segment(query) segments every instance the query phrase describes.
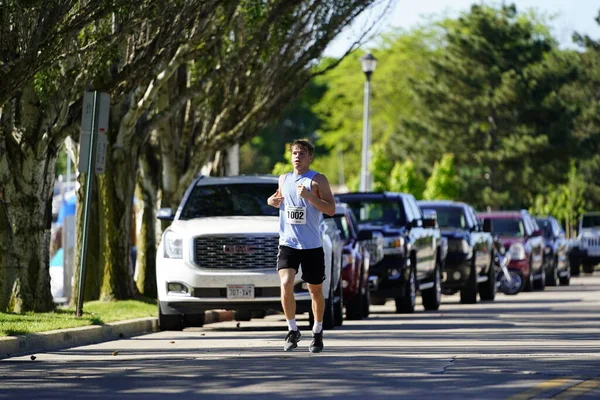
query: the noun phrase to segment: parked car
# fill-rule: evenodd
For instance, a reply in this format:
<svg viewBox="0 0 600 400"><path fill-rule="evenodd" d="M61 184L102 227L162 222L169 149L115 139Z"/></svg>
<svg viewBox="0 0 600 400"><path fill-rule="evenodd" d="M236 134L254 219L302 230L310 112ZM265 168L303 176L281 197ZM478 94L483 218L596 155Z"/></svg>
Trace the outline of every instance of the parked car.
<svg viewBox="0 0 600 400"><path fill-rule="evenodd" d="M578 276L580 271L580 266L583 266L583 271L587 273L593 273L595 266L600 263L600 212L585 212L580 219L577 239L573 246L571 258L571 275Z"/></svg>
<svg viewBox="0 0 600 400"><path fill-rule="evenodd" d="M562 285L569 285L571 272L570 272L568 251L569 253L569 248L565 233L559 222L552 216L545 217L535 217L536 222L543 231L543 237L545 242L544 255L544 266L546 278L546 285L551 286L556 286L560 283Z"/></svg>
<svg viewBox="0 0 600 400"><path fill-rule="evenodd" d="M346 320L359 320L369 316L370 309L369 270L371 257L376 261L376 249L372 257L368 249L373 241L377 243L383 253L383 236L378 232L359 230L358 221L348 206L342 203L337 203L334 216L325 216L325 222L334 224L335 228L339 231L344 243L342 259L342 273L343 301L346 313Z"/></svg>
<svg viewBox="0 0 600 400"><path fill-rule="evenodd" d="M542 236L543 232L529 213L525 210L519 211L497 211L477 214L478 218L482 220L484 231L489 232L494 236L498 236L502 244L508 251L510 259L508 268L519 273L523 280L525 292L535 289L544 290L546 279L543 260L545 243Z"/></svg>
<svg viewBox="0 0 600 400"><path fill-rule="evenodd" d="M448 253L445 260L444 269L445 278L442 282L442 290L444 294L453 294L460 290L461 303L471 304L476 303L478 292L481 299L491 301L495 300L497 269L494 262L494 240L491 234L484 231L472 207L466 203L450 201L419 201L418 204L423 211L434 210L437 215L437 220L442 236L448 240Z"/></svg>
<svg viewBox="0 0 600 400"><path fill-rule="evenodd" d="M159 210L158 219L173 222L163 233L157 252L156 271L159 325L161 330L180 330L188 326L203 326L205 310L218 309L235 310L237 320L248 320L254 315L263 316L268 309L281 310L279 277L276 270L279 236L279 210L267 205L266 199L274 193L278 186L278 178L274 176L244 176L215 178L200 176L194 180L188 188L177 210L168 208ZM341 315L342 298L338 295L341 291L341 245L337 251L330 232L323 220L321 228L325 258L326 279L323 285L323 293L326 300L324 326L329 330L336 325L336 316ZM311 312L311 301L307 286L301 279L301 271L296 276L294 290L298 313Z"/></svg>
<svg viewBox="0 0 600 400"><path fill-rule="evenodd" d="M416 203L415 197L410 194L387 192L382 193L362 192L336 194L338 201L348 204L358 221L360 229L381 233L384 238L384 256L380 263L370 265L370 273L372 304L379 304L389 298L394 298L397 313L410 313L414 311L417 293L420 289L425 310L437 310L441 302L441 278L443 262L443 243L434 213L425 216Z"/></svg>

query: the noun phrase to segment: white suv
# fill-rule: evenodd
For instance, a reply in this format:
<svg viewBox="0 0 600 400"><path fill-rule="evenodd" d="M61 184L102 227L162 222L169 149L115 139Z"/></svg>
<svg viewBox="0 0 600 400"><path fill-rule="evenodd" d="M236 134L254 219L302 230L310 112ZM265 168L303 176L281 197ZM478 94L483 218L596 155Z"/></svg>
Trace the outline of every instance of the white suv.
<svg viewBox="0 0 600 400"><path fill-rule="evenodd" d="M583 265L583 271L587 273L593 273L595 266L600 263L600 212L587 212L582 215L579 226L579 232L576 243L575 256L573 257L575 265L571 265L572 268L571 273L579 274L579 266Z"/></svg>
<svg viewBox="0 0 600 400"><path fill-rule="evenodd" d="M268 309L281 310L279 277L276 270L279 234L279 210L267 205L267 200L277 189L279 179L275 176L244 176L215 178L200 176L194 180L187 190L177 211L170 209L160 209L158 219L172 221L171 225L164 231L157 252L157 283L159 307L159 325L162 330L180 330L189 326L202 326L204 322L204 312L208 310L223 309L236 311L236 319L241 320L264 316ZM336 307L342 307L342 301L336 294L341 291L341 260L342 244L334 243L326 225L322 223L323 246L325 255L326 277L323 287L326 303L325 324L333 327L335 323ZM310 296L306 286L300 278L301 272L297 276L294 288L298 313L310 312Z"/></svg>

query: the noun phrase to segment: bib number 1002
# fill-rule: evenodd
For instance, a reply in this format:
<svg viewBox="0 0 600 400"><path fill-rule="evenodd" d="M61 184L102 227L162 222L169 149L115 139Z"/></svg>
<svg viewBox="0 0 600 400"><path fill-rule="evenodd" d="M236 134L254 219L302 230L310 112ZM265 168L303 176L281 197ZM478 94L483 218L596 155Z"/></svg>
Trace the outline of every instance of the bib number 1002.
<svg viewBox="0 0 600 400"><path fill-rule="evenodd" d="M302 220L304 217L304 212L302 211L289 210L288 209L287 214L288 219L298 220Z"/></svg>

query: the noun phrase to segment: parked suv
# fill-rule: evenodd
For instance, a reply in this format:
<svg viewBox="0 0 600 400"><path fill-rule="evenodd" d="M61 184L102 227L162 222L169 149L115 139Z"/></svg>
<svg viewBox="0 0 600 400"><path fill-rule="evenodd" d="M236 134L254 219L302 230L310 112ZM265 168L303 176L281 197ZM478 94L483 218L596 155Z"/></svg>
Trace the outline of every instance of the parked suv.
<svg viewBox="0 0 600 400"><path fill-rule="evenodd" d="M442 236L447 239L448 251L444 266L445 278L442 283L442 290L444 294L453 294L460 290L461 303L471 304L476 303L478 292L482 300L494 301L496 292L496 276L497 272L494 262L494 242L491 234L483 231L483 227L479 222L472 207L466 203L450 201L419 201L418 204L423 211L434 210L437 215L437 220Z"/></svg>
<svg viewBox="0 0 600 400"><path fill-rule="evenodd" d="M443 253L441 235L435 219L435 213L425 217L411 194L387 192L382 193L356 192L335 195L338 200L349 205L358 220L360 229L381 232L384 237L384 256L380 263L370 265L371 296L377 299L394 298L397 313L410 313L414 311L417 291L421 291L424 308L428 310L438 310L441 300L441 279L443 260Z"/></svg>
<svg viewBox="0 0 600 400"><path fill-rule="evenodd" d="M529 213L525 210L519 211L499 211L477 214L483 223L484 231L489 232L495 237L497 236L504 248L508 249L510 260L508 268L518 273L523 280L525 291L531 291L535 288L544 291L546 278L543 261L545 243L542 236L543 232Z"/></svg>
<svg viewBox="0 0 600 400"><path fill-rule="evenodd" d="M570 277L569 256L568 257L569 248L565 233L560 224L555 218L551 216L545 217L536 217L535 219L538 225L543 231L543 237L545 242L544 255L544 261L546 280L546 285L551 286L556 286L560 283L562 285L569 285L570 281Z"/></svg>
<svg viewBox="0 0 600 400"><path fill-rule="evenodd" d="M331 216L325 216L326 223L332 223L339 231L344 244L342 260L342 275L343 301L346 311L346 320L359 320L369 316L370 310L369 270L371 259L376 264L383 256L383 237L381 233L368 230L360 230L356 218L348 206L342 203L337 203L335 214ZM372 254L368 249L373 248Z"/></svg>
<svg viewBox="0 0 600 400"><path fill-rule="evenodd" d="M595 266L600 263L600 212L588 212L583 214L580 220L577 240L574 246L572 255L573 265L571 265L571 275L579 275L579 268L583 264L583 271L587 273L593 273Z"/></svg>
<svg viewBox="0 0 600 400"><path fill-rule="evenodd" d="M276 270L279 236L279 210L267 205L266 201L278 188L277 176L246 176L214 178L201 176L195 179L187 190L176 212L171 209L160 209L158 219L173 221L164 232L157 251L156 271L157 277L159 327L163 330L180 330L187 326L203 326L205 310L224 309L236 311L237 319L248 320L254 314L264 315L267 309L281 310L279 277ZM326 271L326 279L323 285L323 293L326 300L324 323L330 330L335 324L335 315L341 315L341 298L335 294L341 292L341 254L337 255L324 220L321 225ZM301 271L296 277L294 289L298 313L310 311L311 299L306 285L301 279Z"/></svg>

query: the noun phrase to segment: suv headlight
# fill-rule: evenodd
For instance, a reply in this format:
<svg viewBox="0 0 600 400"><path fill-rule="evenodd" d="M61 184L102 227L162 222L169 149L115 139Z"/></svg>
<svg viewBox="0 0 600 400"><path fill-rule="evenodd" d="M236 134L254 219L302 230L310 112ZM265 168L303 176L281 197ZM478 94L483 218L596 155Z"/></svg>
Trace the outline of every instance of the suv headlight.
<svg viewBox="0 0 600 400"><path fill-rule="evenodd" d="M164 236L164 257L166 258L179 259L183 258L183 253L182 244L183 240L181 236L171 231L167 231Z"/></svg>
<svg viewBox="0 0 600 400"><path fill-rule="evenodd" d="M520 243L515 243L510 246L509 253L511 259L516 260L524 260L526 257L525 251L525 247Z"/></svg>
<svg viewBox="0 0 600 400"><path fill-rule="evenodd" d="M404 242L404 238L400 236L394 236L390 237L385 237L383 245L384 249L384 254L401 254L403 251Z"/></svg>

